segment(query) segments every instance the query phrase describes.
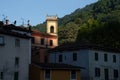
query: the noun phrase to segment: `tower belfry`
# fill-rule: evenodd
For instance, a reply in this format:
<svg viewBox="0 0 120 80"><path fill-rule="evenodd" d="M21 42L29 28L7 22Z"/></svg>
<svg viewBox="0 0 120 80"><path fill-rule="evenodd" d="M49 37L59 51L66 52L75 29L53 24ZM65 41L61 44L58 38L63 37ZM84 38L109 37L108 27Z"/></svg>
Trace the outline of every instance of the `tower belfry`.
<svg viewBox="0 0 120 80"><path fill-rule="evenodd" d="M47 23L47 33L52 35L56 35L57 37L58 29L58 19L57 15L47 15L46 21Z"/></svg>

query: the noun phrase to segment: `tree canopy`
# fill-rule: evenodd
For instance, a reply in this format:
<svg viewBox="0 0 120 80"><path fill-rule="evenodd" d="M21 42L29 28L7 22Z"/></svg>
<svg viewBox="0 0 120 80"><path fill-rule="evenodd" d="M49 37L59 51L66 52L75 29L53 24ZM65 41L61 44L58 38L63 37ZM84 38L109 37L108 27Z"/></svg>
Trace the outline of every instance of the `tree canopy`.
<svg viewBox="0 0 120 80"><path fill-rule="evenodd" d="M75 10L74 12L68 15L66 15L62 18L59 18L59 29L58 33L59 37L59 44L60 44L68 42L81 42L93 44L109 47L119 48L120 46L120 36L119 38L120 30L120 0L98 0L98 2L88 5L85 7L81 9L80 8ZM45 25L45 23L44 24L40 24L41 26ZM40 29L40 31L43 30L45 29Z"/></svg>

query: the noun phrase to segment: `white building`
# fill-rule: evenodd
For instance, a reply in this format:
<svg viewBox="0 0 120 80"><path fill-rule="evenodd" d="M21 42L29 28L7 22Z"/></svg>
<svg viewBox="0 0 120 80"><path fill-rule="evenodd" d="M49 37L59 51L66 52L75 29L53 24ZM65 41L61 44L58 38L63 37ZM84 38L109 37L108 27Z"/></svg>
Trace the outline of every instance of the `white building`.
<svg viewBox="0 0 120 80"><path fill-rule="evenodd" d="M31 42L30 31L24 28L18 27L20 26L8 25L0 25L0 80L28 80L29 76L29 65L31 62Z"/></svg>
<svg viewBox="0 0 120 80"><path fill-rule="evenodd" d="M83 70L81 70L81 77L82 79L80 80L120 80L120 51L113 49L105 48L98 46L91 45L87 45L81 46L77 44L78 45L68 45L60 46L56 48L55 49L50 51L50 62L61 63L72 64L70 65L80 66L86 68Z"/></svg>

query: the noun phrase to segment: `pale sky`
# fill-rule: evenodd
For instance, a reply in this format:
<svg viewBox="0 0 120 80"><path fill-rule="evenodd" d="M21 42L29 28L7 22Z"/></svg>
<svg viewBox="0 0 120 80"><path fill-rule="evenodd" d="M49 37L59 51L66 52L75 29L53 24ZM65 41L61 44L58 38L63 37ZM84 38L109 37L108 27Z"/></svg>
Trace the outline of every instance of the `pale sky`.
<svg viewBox="0 0 120 80"><path fill-rule="evenodd" d="M36 25L41 23L45 21L46 20L46 16L47 14L50 15L55 15L57 14L60 18L66 15L71 13L76 10L76 9L85 7L87 5L95 2L99 0L0 0L1 1L0 4L0 21L4 19L3 18L7 16L7 19L9 19L11 24L13 22L16 20L17 20L17 25L21 25L24 19L24 23L27 24L27 20L30 20L30 24L32 25Z"/></svg>

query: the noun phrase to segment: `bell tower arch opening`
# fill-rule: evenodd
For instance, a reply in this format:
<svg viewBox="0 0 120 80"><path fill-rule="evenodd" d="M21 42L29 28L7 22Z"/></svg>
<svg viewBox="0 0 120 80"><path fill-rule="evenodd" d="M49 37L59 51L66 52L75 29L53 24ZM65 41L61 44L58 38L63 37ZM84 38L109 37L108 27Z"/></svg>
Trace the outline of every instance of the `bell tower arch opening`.
<svg viewBox="0 0 120 80"><path fill-rule="evenodd" d="M54 26L51 26L50 29L50 33L54 33Z"/></svg>

